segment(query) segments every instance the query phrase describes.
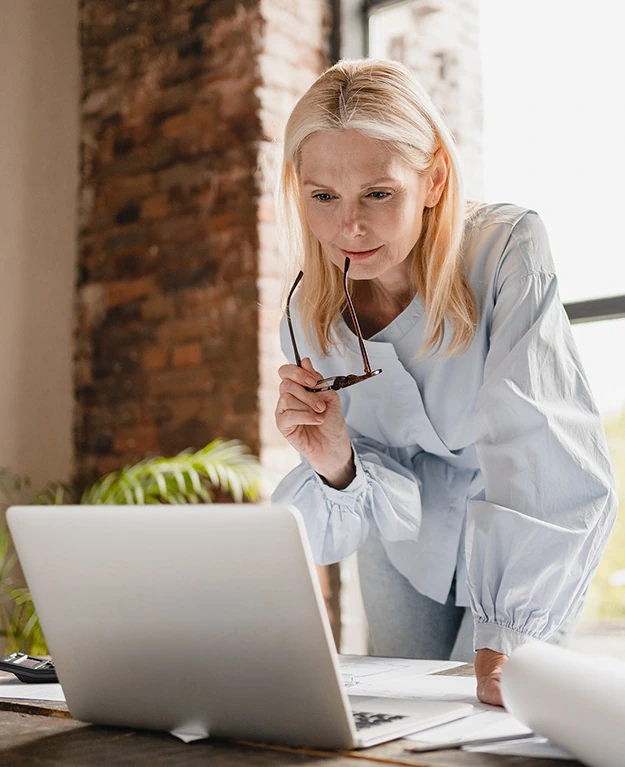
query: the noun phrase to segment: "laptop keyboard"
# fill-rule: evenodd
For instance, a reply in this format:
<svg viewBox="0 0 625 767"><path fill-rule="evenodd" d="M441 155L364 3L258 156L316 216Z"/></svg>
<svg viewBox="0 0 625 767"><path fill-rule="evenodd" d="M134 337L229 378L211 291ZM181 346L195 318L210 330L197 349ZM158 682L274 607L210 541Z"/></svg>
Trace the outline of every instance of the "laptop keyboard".
<svg viewBox="0 0 625 767"><path fill-rule="evenodd" d="M402 719L407 718L406 715L395 715L379 713L359 712L354 711L353 713L356 729L361 730L383 724L385 724Z"/></svg>

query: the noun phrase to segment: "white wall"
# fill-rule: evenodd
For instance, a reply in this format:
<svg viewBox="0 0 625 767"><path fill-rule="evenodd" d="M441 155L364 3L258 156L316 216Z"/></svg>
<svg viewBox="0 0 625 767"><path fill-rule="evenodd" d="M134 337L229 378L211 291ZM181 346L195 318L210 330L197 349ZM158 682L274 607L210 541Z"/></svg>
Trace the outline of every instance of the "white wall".
<svg viewBox="0 0 625 767"><path fill-rule="evenodd" d="M0 465L31 476L36 487L51 479L68 479L73 465L72 424L72 333L76 251L76 211L79 133L78 122L79 76L77 0L0 0Z"/></svg>

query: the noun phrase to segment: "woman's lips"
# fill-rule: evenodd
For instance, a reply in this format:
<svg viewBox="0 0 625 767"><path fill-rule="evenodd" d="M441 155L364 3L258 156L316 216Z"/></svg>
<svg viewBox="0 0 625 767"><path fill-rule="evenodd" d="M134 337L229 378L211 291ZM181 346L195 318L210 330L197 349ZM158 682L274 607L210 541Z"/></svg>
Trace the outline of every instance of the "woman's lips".
<svg viewBox="0 0 625 767"><path fill-rule="evenodd" d="M365 259L371 256L379 250L383 246L380 246L372 250L357 252L351 252L346 250L340 249L342 254L346 257L348 257L352 260L356 261Z"/></svg>

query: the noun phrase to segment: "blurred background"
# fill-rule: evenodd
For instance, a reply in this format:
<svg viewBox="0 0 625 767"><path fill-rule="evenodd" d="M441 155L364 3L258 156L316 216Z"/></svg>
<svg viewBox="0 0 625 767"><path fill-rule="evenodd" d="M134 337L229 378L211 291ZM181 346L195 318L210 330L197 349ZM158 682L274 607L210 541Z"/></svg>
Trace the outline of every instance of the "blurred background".
<svg viewBox="0 0 625 767"><path fill-rule="evenodd" d="M546 223L559 276L560 288L607 432L622 500L625 489L625 261L622 242L625 113L621 79L625 66L618 2L597 0L590 6L574 0L267 0L0 0L0 271L0 465L39 488L51 481L87 482L150 457L200 450L214 439L240 440L263 464L262 498L299 459L276 431L273 417L278 387L281 262L277 244L273 193L281 133L291 108L322 70L340 58L367 56L397 59L410 67L441 109L458 144L471 198L517 203L536 210ZM579 648L625 657L625 510L619 519L597 575L576 644ZM366 652L366 631L353 559L320 571L337 643L343 652Z"/></svg>

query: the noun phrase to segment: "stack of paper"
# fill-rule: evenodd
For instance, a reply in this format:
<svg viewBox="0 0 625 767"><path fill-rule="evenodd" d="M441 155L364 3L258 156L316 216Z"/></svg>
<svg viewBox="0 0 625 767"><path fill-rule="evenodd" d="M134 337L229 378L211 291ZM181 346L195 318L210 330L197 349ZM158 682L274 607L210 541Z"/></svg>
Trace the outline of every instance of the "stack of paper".
<svg viewBox="0 0 625 767"><path fill-rule="evenodd" d="M35 700L47 702L64 702L65 698L60 684L54 683L36 684L24 683L17 680L13 676L0 678L0 698L7 699Z"/></svg>
<svg viewBox="0 0 625 767"><path fill-rule="evenodd" d="M525 735L532 730L502 708L483 704L476 697L476 677L442 676L431 676L437 672L463 664L453 662L417 660L360 656L340 656L341 673L351 681L346 685L350 697L362 695L384 697L399 697L413 699L460 701L474 705L475 713L465 718L420 732L408 738L419 743L430 744L506 736L510 738L508 742L466 748L492 753L571 759L571 754L555 746L542 737L519 741L512 740L516 736Z"/></svg>

